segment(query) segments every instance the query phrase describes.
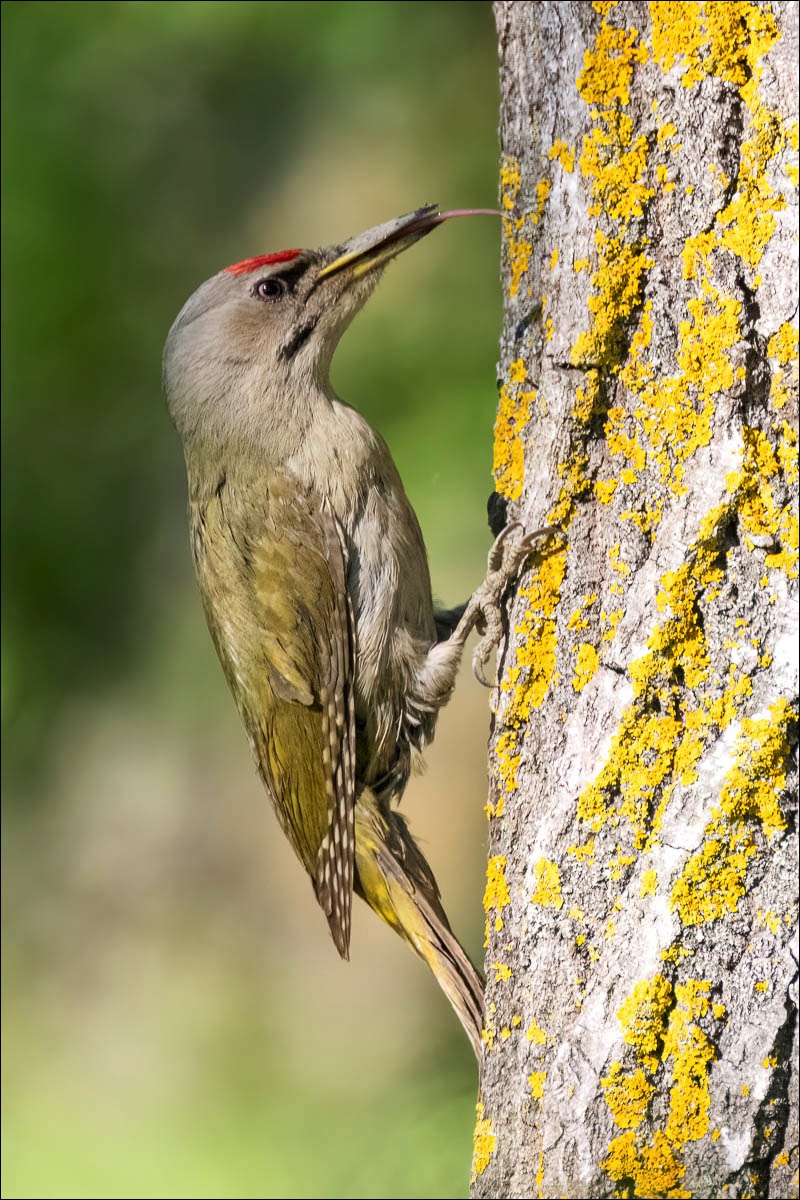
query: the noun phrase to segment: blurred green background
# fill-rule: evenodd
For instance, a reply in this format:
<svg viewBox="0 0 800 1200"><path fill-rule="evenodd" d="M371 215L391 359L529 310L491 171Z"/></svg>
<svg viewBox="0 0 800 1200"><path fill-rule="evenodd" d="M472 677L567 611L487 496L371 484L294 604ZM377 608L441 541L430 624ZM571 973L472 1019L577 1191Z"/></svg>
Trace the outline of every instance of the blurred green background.
<svg viewBox="0 0 800 1200"><path fill-rule="evenodd" d="M4 1121L4 1197L457 1197L467 1193L477 1071L466 1039L426 969L363 905L357 905L350 965L339 962L307 880L283 839L259 785L195 595L186 534L183 462L160 395L160 354L169 325L188 294L220 265L284 246L327 244L427 202L490 206L496 198L497 51L490 4L481 2L76 3L3 3L3 363ZM427 536L436 593L449 604L463 599L483 574L500 306L497 223L483 218L447 226L399 261L347 336L334 365L334 384L387 436ZM441 722L426 776L411 782L404 808L436 871L452 921L478 962L481 952L487 695L466 673Z"/></svg>

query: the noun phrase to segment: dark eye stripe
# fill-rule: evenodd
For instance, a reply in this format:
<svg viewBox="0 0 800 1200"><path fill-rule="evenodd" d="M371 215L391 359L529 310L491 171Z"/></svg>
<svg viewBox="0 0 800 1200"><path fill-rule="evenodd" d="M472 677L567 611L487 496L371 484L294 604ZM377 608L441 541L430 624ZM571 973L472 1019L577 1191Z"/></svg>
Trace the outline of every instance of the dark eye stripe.
<svg viewBox="0 0 800 1200"><path fill-rule="evenodd" d="M319 317L315 317L304 325L296 332L288 343L281 348L278 357L283 360L288 360L292 358L306 342L316 327Z"/></svg>
<svg viewBox="0 0 800 1200"><path fill-rule="evenodd" d="M309 269L309 263L305 252L298 262L283 268L280 272L280 278L285 281L290 291L294 289L295 286Z"/></svg>

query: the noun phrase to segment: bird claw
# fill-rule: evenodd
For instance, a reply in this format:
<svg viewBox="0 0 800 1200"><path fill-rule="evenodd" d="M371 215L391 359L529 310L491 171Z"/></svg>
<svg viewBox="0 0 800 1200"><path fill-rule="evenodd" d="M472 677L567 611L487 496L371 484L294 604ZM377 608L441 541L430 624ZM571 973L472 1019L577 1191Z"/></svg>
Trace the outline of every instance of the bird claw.
<svg viewBox="0 0 800 1200"><path fill-rule="evenodd" d="M486 678L485 669L491 657L496 651L503 637L502 602L508 587L518 576L525 562L540 539L554 533L562 533L559 526L549 526L526 532L520 522L511 522L502 530L489 551L486 578L470 600L472 624L482 636L473 654L473 673L482 686L491 687L495 684Z"/></svg>
<svg viewBox="0 0 800 1200"><path fill-rule="evenodd" d="M488 639L483 637L474 651L472 661L474 678L482 685L487 688L491 688L495 686L495 681L487 678L485 673L485 669L492 652L498 643L492 642L487 646Z"/></svg>

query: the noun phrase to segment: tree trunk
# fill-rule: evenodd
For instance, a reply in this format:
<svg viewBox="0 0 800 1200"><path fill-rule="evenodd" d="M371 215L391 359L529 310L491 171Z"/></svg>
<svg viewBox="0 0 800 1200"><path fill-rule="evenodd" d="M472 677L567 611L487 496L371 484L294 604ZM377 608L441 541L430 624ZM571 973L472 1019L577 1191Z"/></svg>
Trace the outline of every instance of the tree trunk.
<svg viewBox="0 0 800 1200"><path fill-rule="evenodd" d="M797 510L797 3L537 3L495 3L501 53L505 316L495 454L497 489L526 526L559 523L564 534L541 547L511 604L491 742L485 1055L473 1163L475 1197L787 1197L797 1194L796 756L798 515Z"/></svg>

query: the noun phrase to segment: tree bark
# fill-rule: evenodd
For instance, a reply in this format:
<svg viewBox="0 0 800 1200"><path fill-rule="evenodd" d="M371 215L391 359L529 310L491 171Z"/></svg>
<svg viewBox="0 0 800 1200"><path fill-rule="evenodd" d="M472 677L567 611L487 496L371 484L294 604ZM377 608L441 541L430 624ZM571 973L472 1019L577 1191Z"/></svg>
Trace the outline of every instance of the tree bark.
<svg viewBox="0 0 800 1200"><path fill-rule="evenodd" d="M508 639L500 665L491 744L486 948L488 1010L471 1194L477 1197L785 1197L797 1195L797 720L797 3L559 3L498 0L505 306L494 475L510 515L531 527L558 522L564 534L541 547L510 604Z"/></svg>

